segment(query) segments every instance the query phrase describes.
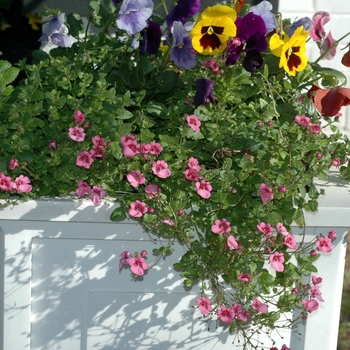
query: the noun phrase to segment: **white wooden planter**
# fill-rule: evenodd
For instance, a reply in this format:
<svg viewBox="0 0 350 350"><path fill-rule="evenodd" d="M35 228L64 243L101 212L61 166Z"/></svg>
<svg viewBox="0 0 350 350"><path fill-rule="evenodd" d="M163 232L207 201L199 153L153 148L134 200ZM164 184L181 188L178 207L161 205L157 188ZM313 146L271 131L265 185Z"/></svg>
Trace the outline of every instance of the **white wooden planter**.
<svg viewBox="0 0 350 350"><path fill-rule="evenodd" d="M140 226L131 221L116 224L109 221L109 216L116 205L108 202L95 208L89 201L57 200L40 200L26 202L14 207L0 210L0 232L4 251L0 261L4 261L3 291L3 350L27 349L34 350L110 350L114 349L161 350L182 349L186 350L233 349L240 339L231 335L214 321L209 323L198 320L200 314L197 309L191 308L199 294L199 287L185 290L177 272L171 266L183 254L180 246L166 260L162 260L139 281L133 281L127 270L119 272L119 255L123 250L138 251L145 249L149 252L148 263L152 260L151 250L157 246ZM329 185L325 188L327 196L322 199L319 211L315 214L307 214L307 237L311 239L315 234L324 233L334 229L338 234L332 253L323 255L316 264L323 279L321 291L325 300L320 309L311 315L305 325L299 326L298 333L282 332L283 339L273 338L279 342L276 346L287 345L293 350L336 349L346 246L346 235L350 225L350 187ZM272 345L270 339L260 336L260 340L268 348Z"/></svg>

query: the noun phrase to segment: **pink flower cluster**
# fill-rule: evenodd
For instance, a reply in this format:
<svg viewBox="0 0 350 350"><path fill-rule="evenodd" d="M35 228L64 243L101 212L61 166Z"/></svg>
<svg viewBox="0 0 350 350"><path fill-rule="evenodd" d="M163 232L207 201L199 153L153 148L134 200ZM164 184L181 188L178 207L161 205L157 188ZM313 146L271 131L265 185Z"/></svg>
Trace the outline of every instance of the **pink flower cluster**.
<svg viewBox="0 0 350 350"><path fill-rule="evenodd" d="M132 135L128 134L121 137L121 142L123 153L123 155L129 158L131 158L139 154L143 155L144 158L147 159L149 155L157 156L160 155L163 150L163 149L160 144L154 141L153 141L149 144L138 144L136 137Z"/></svg>
<svg viewBox="0 0 350 350"><path fill-rule="evenodd" d="M310 118L306 116L302 115L304 116L296 116L295 118L295 122L300 125L304 127L306 130L306 128L310 128L310 132L316 134L320 133L321 131L321 126L318 124L316 124L312 123Z"/></svg>
<svg viewBox="0 0 350 350"><path fill-rule="evenodd" d="M324 302L324 299L322 298L322 294L318 285L318 284L322 283L322 278L313 275L311 278L313 286L307 286L308 291L311 299L309 300L302 300L302 303L306 311L310 313L317 310L319 308L319 304L318 301L323 302Z"/></svg>
<svg viewBox="0 0 350 350"><path fill-rule="evenodd" d="M94 205L98 205L104 197L105 197L106 193L102 188L98 186L94 186L90 187L90 185L82 180L78 180L78 187L76 191L77 195L81 197L85 196L87 194L92 201Z"/></svg>
<svg viewBox="0 0 350 350"><path fill-rule="evenodd" d="M140 276L144 275L144 271L148 269L148 266L144 258L147 254L147 250L143 250L140 254L140 256L137 252L133 257L129 251L125 251L120 254L120 261L119 266L120 270L124 265L129 265L131 271L136 275Z"/></svg>
<svg viewBox="0 0 350 350"><path fill-rule="evenodd" d="M0 189L7 192L17 191L19 193L27 193L31 191L32 187L30 179L26 176L22 175L17 176L14 181L10 176L7 176L4 172L0 172ZM15 158L11 158L10 163L8 169L13 171L16 167L20 167L18 162Z"/></svg>

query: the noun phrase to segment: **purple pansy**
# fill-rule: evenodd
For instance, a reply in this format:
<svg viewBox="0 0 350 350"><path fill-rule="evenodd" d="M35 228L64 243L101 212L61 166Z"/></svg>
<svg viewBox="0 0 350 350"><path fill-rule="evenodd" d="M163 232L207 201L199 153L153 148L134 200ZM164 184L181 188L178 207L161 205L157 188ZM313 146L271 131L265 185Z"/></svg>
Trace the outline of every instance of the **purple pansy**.
<svg viewBox="0 0 350 350"><path fill-rule="evenodd" d="M229 41L227 48L224 55L226 64L230 65L235 64L243 51L245 52L243 60L243 65L246 70L250 72L253 72L262 65L263 61L262 57L260 53L267 49L267 42L265 38L266 30L265 22L261 17L250 12L245 16L236 20L237 32L236 37Z"/></svg>
<svg viewBox="0 0 350 350"><path fill-rule="evenodd" d="M178 21L184 24L190 17L192 17L199 12L200 8L201 5L200 0L179 0L175 5L170 12L166 17L166 22L169 28L171 28L173 24L174 21Z"/></svg>
<svg viewBox="0 0 350 350"><path fill-rule="evenodd" d="M194 97L194 104L196 108L200 105L204 105L209 101L215 104L215 100L213 94L213 88L215 84L214 82L210 80L205 78L201 78L196 81L197 89L196 93Z"/></svg>
<svg viewBox="0 0 350 350"><path fill-rule="evenodd" d="M174 21L172 29L173 43L170 52L170 60L180 69L185 70L190 69L196 66L196 55L194 51L189 33L193 26L193 24L187 24L184 26L180 21Z"/></svg>
<svg viewBox="0 0 350 350"><path fill-rule="evenodd" d="M141 33L142 38L140 41L140 51L143 55L147 52L150 54L156 54L160 46L161 38L162 33L159 24L153 21L149 20L147 28L144 29Z"/></svg>
<svg viewBox="0 0 350 350"><path fill-rule="evenodd" d="M116 20L117 26L121 29L126 31L128 35L133 35L138 33L142 31L147 25L147 21L153 13L153 9L154 5L152 0L124 0L120 8L119 15L118 19Z"/></svg>
<svg viewBox="0 0 350 350"><path fill-rule="evenodd" d="M273 7L271 3L269 1L263 0L262 2L257 5L251 7L250 12L254 13L254 14L259 16L264 20L266 27L267 32L271 32L274 28L275 29L277 24L275 16L271 11Z"/></svg>

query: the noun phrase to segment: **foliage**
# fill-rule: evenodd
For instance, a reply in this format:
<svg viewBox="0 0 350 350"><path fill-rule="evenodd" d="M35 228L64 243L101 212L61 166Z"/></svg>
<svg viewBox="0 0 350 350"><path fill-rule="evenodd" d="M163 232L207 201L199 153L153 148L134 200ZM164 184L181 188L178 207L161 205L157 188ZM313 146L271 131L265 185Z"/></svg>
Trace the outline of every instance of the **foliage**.
<svg viewBox="0 0 350 350"><path fill-rule="evenodd" d="M198 301L201 311L230 324L230 331L237 329L245 334L247 324L258 328L267 327L273 329L282 314L297 309L301 315L284 326L289 327L307 317L312 308L304 303L310 299L317 302L311 291L313 287L303 279L318 271L313 264L319 255L316 249L326 251L333 236L317 236L312 242L298 244L290 231L293 222L304 228L304 211L317 211L320 190L312 183L314 178L326 179L331 165L336 165L345 179L349 176L349 140L334 126L339 116L323 115L309 90L314 84L325 90L345 85L344 75L307 61L303 70L284 69L276 55L268 48L263 51L261 63L247 68L244 59L250 55L244 47L233 64L226 64L227 54L215 51L215 56L195 54L195 67L179 69L172 55L174 49L183 49L186 39L174 48L163 18L153 13L151 22L163 25L162 45L154 53L142 52L134 45L139 39L140 49L148 38L146 29L129 35L116 24L121 5L119 1L97 0L90 3L89 23L100 29L96 34L86 33L79 14L68 14L65 25L75 42L69 47L58 47L48 52L34 51L32 64L21 61L18 68L0 60L0 105L1 131L0 147L1 197L10 201L15 193L23 199L53 197L74 193L89 196L97 206L106 193L120 202L120 207L110 217L116 222L131 216L153 234L170 240L169 244L153 251L161 257L171 253L174 239L188 248L175 268L180 270L186 287L201 281L203 294L208 303ZM144 253L130 255L124 252L125 263L130 265L135 278L145 271ZM289 45L278 28L288 29L292 21L278 18L276 29L262 36L267 44L273 35L279 35L276 45ZM20 69L27 76L15 87L10 85ZM276 310L267 312L257 306L255 299L264 305L274 305ZM225 306L235 315L227 320L222 314ZM238 17L242 18L249 13L249 7L244 5ZM57 9L48 10L46 16L58 17ZM18 178L22 175L26 177L25 187L19 187L22 183ZM333 131L330 135L322 130L327 126ZM198 83L207 84L204 93ZM236 6L233 2L227 6L232 10Z"/></svg>

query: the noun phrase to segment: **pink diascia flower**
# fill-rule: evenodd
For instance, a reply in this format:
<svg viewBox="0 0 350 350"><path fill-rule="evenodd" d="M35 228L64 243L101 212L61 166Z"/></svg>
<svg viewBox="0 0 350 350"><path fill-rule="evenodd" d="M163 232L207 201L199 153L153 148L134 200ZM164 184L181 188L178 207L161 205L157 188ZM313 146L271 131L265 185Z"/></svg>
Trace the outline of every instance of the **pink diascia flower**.
<svg viewBox="0 0 350 350"><path fill-rule="evenodd" d="M322 283L322 280L324 280L320 277L318 277L314 275L312 275L312 283L315 285Z"/></svg>
<svg viewBox="0 0 350 350"><path fill-rule="evenodd" d="M267 313L268 311L268 305L265 304L258 299L254 299L252 304L252 308L257 311L263 313Z"/></svg>
<svg viewBox="0 0 350 350"><path fill-rule="evenodd" d="M310 132L316 134L320 133L321 131L321 126L318 124L311 124L310 127Z"/></svg>
<svg viewBox="0 0 350 350"><path fill-rule="evenodd" d="M209 300L203 296L201 298L197 298L196 300L198 307L202 313L202 314L207 315L208 315L211 310L212 312L212 306L210 300Z"/></svg>
<svg viewBox="0 0 350 350"><path fill-rule="evenodd" d="M75 110L74 113L73 117L75 120L75 124L80 124L84 122L85 120L85 115L79 110Z"/></svg>
<svg viewBox="0 0 350 350"><path fill-rule="evenodd" d="M220 220L215 220L215 224L211 227L212 232L216 234L221 234L226 233L231 231L230 222L229 222L224 218Z"/></svg>
<svg viewBox="0 0 350 350"><path fill-rule="evenodd" d="M14 184L11 178L12 177L7 176L2 172L0 172L0 189L1 189L8 192L12 190L14 186Z"/></svg>
<svg viewBox="0 0 350 350"><path fill-rule="evenodd" d="M144 275L144 270L148 269L148 265L146 263L144 258L140 256L136 256L138 257L128 259L128 262L130 266L131 271L135 274L140 276L143 275Z"/></svg>
<svg viewBox="0 0 350 350"><path fill-rule="evenodd" d="M148 210L146 203L136 200L135 202L131 203L129 211L129 214L134 217L142 217Z"/></svg>
<svg viewBox="0 0 350 350"><path fill-rule="evenodd" d="M190 181L194 182L198 180L199 177L197 172L192 169L188 169L186 170L185 171L185 178Z"/></svg>
<svg viewBox="0 0 350 350"><path fill-rule="evenodd" d="M160 221L170 226L175 226L175 224L171 219L167 218L168 219L164 219Z"/></svg>
<svg viewBox="0 0 350 350"><path fill-rule="evenodd" d="M153 199L161 193L161 192L160 188L156 185L154 184L150 184L145 187L145 191L147 195L148 199Z"/></svg>
<svg viewBox="0 0 350 350"><path fill-rule="evenodd" d="M144 184L146 180L145 177L142 176L141 172L137 170L138 171L133 171L128 173L127 178L127 179L132 186L136 188L138 187L138 185Z"/></svg>
<svg viewBox="0 0 350 350"><path fill-rule="evenodd" d="M232 308L235 315L235 317L236 317L242 321L245 322L247 321L250 314L248 313L250 312L245 312L243 311L243 307L239 304L235 303Z"/></svg>
<svg viewBox="0 0 350 350"><path fill-rule="evenodd" d="M154 174L160 178L168 178L170 175L171 177L171 171L168 167L168 165L165 161L161 160L157 160L159 161L154 162L152 166L152 170Z"/></svg>
<svg viewBox="0 0 350 350"><path fill-rule="evenodd" d="M202 181L196 183L197 193L197 194L203 198L207 199L210 198L212 189L212 187L209 182L207 182L203 180L200 180Z"/></svg>
<svg viewBox="0 0 350 350"><path fill-rule="evenodd" d="M260 185L260 189L259 194L263 203L266 204L266 203L274 198L273 192L271 188L267 185L263 183L261 184Z"/></svg>
<svg viewBox="0 0 350 350"><path fill-rule="evenodd" d="M319 250L323 252L331 252L332 250L332 243L330 239L326 237L321 237L316 241L316 245Z"/></svg>
<svg viewBox="0 0 350 350"><path fill-rule="evenodd" d="M310 118L305 116L296 116L295 119L296 123L300 125L304 126L304 128L306 128L310 126L311 125L312 125Z"/></svg>
<svg viewBox="0 0 350 350"><path fill-rule="evenodd" d="M190 157L188 162L188 166L192 171L199 172L201 169L201 167L200 167L197 159L193 157Z"/></svg>
<svg viewBox="0 0 350 350"><path fill-rule="evenodd" d="M105 142L104 138L101 137L97 135L93 137L92 138L92 142L94 146L103 148L105 146Z"/></svg>
<svg viewBox="0 0 350 350"><path fill-rule="evenodd" d="M201 122L199 120L195 115L189 115L191 116L187 116L186 119L188 124L187 125L192 128L192 130L196 132L200 131Z"/></svg>
<svg viewBox="0 0 350 350"><path fill-rule="evenodd" d="M78 183L78 187L76 191L77 195L80 197L84 196L86 194L90 193L90 187L87 183L82 180L79 180Z"/></svg>
<svg viewBox="0 0 350 350"><path fill-rule="evenodd" d="M322 294L319 288L319 286L315 285L313 286L309 289L309 293L311 298L315 298L322 302L324 302L324 299L322 298Z"/></svg>
<svg viewBox="0 0 350 350"><path fill-rule="evenodd" d="M338 168L341 164L341 162L339 158L337 158L339 157L335 158L331 160L331 164L329 165L334 166Z"/></svg>
<svg viewBox="0 0 350 350"><path fill-rule="evenodd" d="M284 344L283 344L281 348L281 350L292 350Z"/></svg>
<svg viewBox="0 0 350 350"><path fill-rule="evenodd" d="M283 236L287 236L289 233L282 223L277 223L276 228L278 233L282 234Z"/></svg>
<svg viewBox="0 0 350 350"><path fill-rule="evenodd" d="M330 18L330 16L328 12L323 11L319 11L314 14L312 18L312 27L309 31L309 36L314 40L317 42L321 42L324 37L325 39L326 33L324 27L325 24L329 22Z"/></svg>
<svg viewBox="0 0 350 350"><path fill-rule="evenodd" d="M80 142L84 141L86 135L83 128L76 126L72 128L69 128L69 131L68 136L73 140L77 142Z"/></svg>
<svg viewBox="0 0 350 350"><path fill-rule="evenodd" d="M87 151L83 151L77 156L76 161L76 165L88 169L90 168L94 160L92 155L88 152Z"/></svg>
<svg viewBox="0 0 350 350"><path fill-rule="evenodd" d="M123 155L129 158L131 158L140 153L139 150L139 145L136 141L129 141L124 143L124 145L122 142L123 154Z"/></svg>
<svg viewBox="0 0 350 350"><path fill-rule="evenodd" d="M319 306L318 302L314 299L310 299L312 300L302 300L302 303L304 307L307 311L311 313L312 312L317 310Z"/></svg>
<svg viewBox="0 0 350 350"><path fill-rule="evenodd" d="M121 143L123 147L129 142L133 142L137 143L137 141L135 136L130 134L128 134L121 137Z"/></svg>
<svg viewBox="0 0 350 350"><path fill-rule="evenodd" d="M219 317L221 321L228 323L232 322L232 321L235 316L235 314L232 308L229 308L224 305L222 305L218 310L218 317Z"/></svg>
<svg viewBox="0 0 350 350"><path fill-rule="evenodd" d="M335 230L331 230L330 232L329 230L328 237L330 240L334 240L337 236L337 232Z"/></svg>
<svg viewBox="0 0 350 350"><path fill-rule="evenodd" d="M49 142L48 147L53 149L56 150L57 148L57 142L54 140L53 140Z"/></svg>
<svg viewBox="0 0 350 350"><path fill-rule="evenodd" d="M13 187L17 190L17 192L23 193L27 193L31 191L32 189L32 185L30 185L30 181L28 177L26 176L21 175L15 179Z"/></svg>
<svg viewBox="0 0 350 350"><path fill-rule="evenodd" d="M284 260L284 254L279 252L274 252L276 253L271 254L269 258L271 265L273 269L279 272L283 272L284 270L284 264L283 266Z"/></svg>
<svg viewBox="0 0 350 350"><path fill-rule="evenodd" d="M101 187L97 186L93 186L91 190L90 189L89 197L92 201L94 205L96 205L100 203L103 197L104 198L106 194L106 193Z"/></svg>
<svg viewBox="0 0 350 350"><path fill-rule="evenodd" d="M208 59L203 62L202 61L202 66L209 68L213 71L211 72L217 73L219 71L219 67L216 60L211 58L208 58Z"/></svg>
<svg viewBox="0 0 350 350"><path fill-rule="evenodd" d="M15 158L11 158L10 161L8 168L10 170L12 170L16 168L17 167L19 167L19 163L18 162Z"/></svg>
<svg viewBox="0 0 350 350"><path fill-rule="evenodd" d="M242 282L245 282L250 283L252 281L252 277L248 274L246 273L242 273L238 276L238 280Z"/></svg>
<svg viewBox="0 0 350 350"><path fill-rule="evenodd" d="M227 247L230 249L228 250L239 249L239 245L235 238L233 237L235 236L229 235L227 239Z"/></svg>
<svg viewBox="0 0 350 350"><path fill-rule="evenodd" d="M119 268L121 269L123 265L125 265L129 264L129 260L131 257L131 253L129 251L125 251L120 254L120 259Z"/></svg>
<svg viewBox="0 0 350 350"><path fill-rule="evenodd" d="M154 141L152 141L149 145L149 153L153 155L158 156L163 150L162 146L158 143Z"/></svg>
<svg viewBox="0 0 350 350"><path fill-rule="evenodd" d="M288 234L286 237L285 235L284 244L285 245L289 248L295 250L296 248L296 242L295 238L292 234Z"/></svg>
<svg viewBox="0 0 350 350"><path fill-rule="evenodd" d="M264 234L264 236L272 234L273 230L272 226L271 225L267 223L261 222L261 223L257 225L257 229Z"/></svg>
<svg viewBox="0 0 350 350"><path fill-rule="evenodd" d="M92 158L103 158L105 153L105 152L104 148L96 146L94 148L90 150L90 154L94 157Z"/></svg>

